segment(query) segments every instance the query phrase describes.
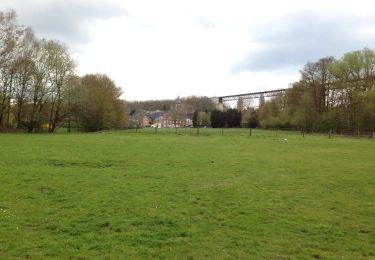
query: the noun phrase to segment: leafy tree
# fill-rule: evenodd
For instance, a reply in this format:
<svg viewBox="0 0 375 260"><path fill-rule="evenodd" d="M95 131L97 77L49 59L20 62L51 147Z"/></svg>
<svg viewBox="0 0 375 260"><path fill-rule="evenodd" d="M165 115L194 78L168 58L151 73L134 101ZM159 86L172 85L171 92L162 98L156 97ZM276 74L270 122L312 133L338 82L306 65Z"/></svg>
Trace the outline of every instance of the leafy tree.
<svg viewBox="0 0 375 260"><path fill-rule="evenodd" d="M201 126L210 126L211 124L210 118L210 114L207 112L199 112L198 115L197 122L198 120L198 125Z"/></svg>
<svg viewBox="0 0 375 260"><path fill-rule="evenodd" d="M254 128L258 127L259 123L258 112L259 111L253 108L249 108L243 112L242 121L242 125L252 128Z"/></svg>
<svg viewBox="0 0 375 260"><path fill-rule="evenodd" d="M313 127L315 114L314 107L314 101L310 94L306 91L302 97L296 110L293 115L292 121L297 127L305 129L312 129Z"/></svg>
<svg viewBox="0 0 375 260"><path fill-rule="evenodd" d="M42 125L47 126L49 132L54 132L55 128L62 124L66 125L70 130L71 122L87 130L92 130L123 127L126 120L125 106L124 101L119 99L120 91L106 75L88 75L81 79L74 74L76 65L67 48L61 42L50 40L41 40L34 36L32 29L17 25L15 11L0 12L0 127L14 127L32 132L36 129L40 129Z"/></svg>
<svg viewBox="0 0 375 260"><path fill-rule="evenodd" d="M362 129L365 131L370 131L374 133L375 131L375 89L371 90L371 92L370 90L364 98L363 102L363 106L360 120L362 123Z"/></svg>
<svg viewBox="0 0 375 260"><path fill-rule="evenodd" d="M267 128L278 127L279 125L279 114L280 110L279 103L277 99L273 99L267 102L265 101L260 105L259 110L259 123L262 127Z"/></svg>
<svg viewBox="0 0 375 260"><path fill-rule="evenodd" d="M81 84L77 89L78 100L75 106L75 110L78 116L78 125L86 131L98 131L108 129L113 129L124 128L127 119L125 106L125 102L120 99L121 91L107 75L101 74L90 74L84 76L81 80Z"/></svg>
<svg viewBox="0 0 375 260"><path fill-rule="evenodd" d="M211 113L211 119L210 117L211 125L214 128L220 128L225 127L226 123L226 113L222 111L217 110L213 110Z"/></svg>
<svg viewBox="0 0 375 260"><path fill-rule="evenodd" d="M233 108L226 110L226 123L227 127L240 127L241 125L241 112L236 109L231 109Z"/></svg>
<svg viewBox="0 0 375 260"><path fill-rule="evenodd" d="M284 97L276 97L266 101L261 99L259 109L259 122L262 127L276 127L274 126L301 128L313 128L321 131L334 130L338 132L344 132L357 133L367 131L373 131L373 124L374 113L373 106L374 102L372 93L375 88L375 51L365 48L362 50L345 53L341 58L337 60L331 57L321 59L316 62L306 64L301 71L301 80L293 84L293 87L287 91Z"/></svg>
<svg viewBox="0 0 375 260"><path fill-rule="evenodd" d="M196 109L193 114L193 118L192 119L193 125L194 127L198 127L199 126L198 117L198 112Z"/></svg>

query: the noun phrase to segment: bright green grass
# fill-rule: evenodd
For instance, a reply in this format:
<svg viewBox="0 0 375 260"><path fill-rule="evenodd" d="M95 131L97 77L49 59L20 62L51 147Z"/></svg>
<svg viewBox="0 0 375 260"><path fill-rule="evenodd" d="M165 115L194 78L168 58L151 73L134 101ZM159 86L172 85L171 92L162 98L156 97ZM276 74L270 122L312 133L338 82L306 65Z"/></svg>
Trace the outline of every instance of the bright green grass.
<svg viewBox="0 0 375 260"><path fill-rule="evenodd" d="M89 134L0 134L0 258L67 258L71 257L102 258L175 258L179 259L226 258L375 258L375 140L364 139L332 138L316 135L307 135L303 139L299 132L254 131L250 138L246 129L225 129L222 137L219 129L201 129L200 136L195 135L195 129L179 129L177 136L174 129L158 131L158 135L153 134L154 128L140 131L108 132Z"/></svg>

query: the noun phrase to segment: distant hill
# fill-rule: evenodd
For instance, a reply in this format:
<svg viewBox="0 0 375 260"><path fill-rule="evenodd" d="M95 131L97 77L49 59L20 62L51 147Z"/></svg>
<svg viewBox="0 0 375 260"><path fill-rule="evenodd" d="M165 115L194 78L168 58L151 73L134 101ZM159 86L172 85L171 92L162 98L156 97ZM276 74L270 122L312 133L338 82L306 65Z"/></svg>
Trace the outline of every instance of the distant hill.
<svg viewBox="0 0 375 260"><path fill-rule="evenodd" d="M176 100L167 99L163 100L155 100L139 101L135 101L127 102L128 111L144 110L151 111L161 110L162 111L167 111L173 108L176 103ZM203 96L191 96L185 97L180 99L183 104L184 102L188 109L188 110L192 111L196 110L201 111L211 111L215 109L215 105L209 97Z"/></svg>

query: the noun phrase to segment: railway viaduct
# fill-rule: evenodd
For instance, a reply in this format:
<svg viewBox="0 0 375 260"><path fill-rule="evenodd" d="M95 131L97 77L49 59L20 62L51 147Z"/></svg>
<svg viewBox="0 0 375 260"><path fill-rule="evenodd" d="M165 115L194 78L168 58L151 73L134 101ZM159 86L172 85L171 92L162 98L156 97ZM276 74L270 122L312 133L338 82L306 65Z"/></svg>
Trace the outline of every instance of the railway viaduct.
<svg viewBox="0 0 375 260"><path fill-rule="evenodd" d="M282 94L283 94L288 90L286 89L275 89L277 90L273 90L256 92L241 94L232 95L215 97L211 98L212 100L216 105L218 109L222 110L223 108L223 102L230 101L235 101L240 99L240 98L244 99L263 98L276 96Z"/></svg>

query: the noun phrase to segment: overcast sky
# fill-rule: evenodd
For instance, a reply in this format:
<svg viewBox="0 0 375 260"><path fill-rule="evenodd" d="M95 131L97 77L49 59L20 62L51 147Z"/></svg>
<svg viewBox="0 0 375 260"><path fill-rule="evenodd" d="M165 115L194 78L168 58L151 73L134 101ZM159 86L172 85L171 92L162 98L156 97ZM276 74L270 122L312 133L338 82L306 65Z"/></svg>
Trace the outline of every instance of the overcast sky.
<svg viewBox="0 0 375 260"><path fill-rule="evenodd" d="M341 57L343 53L368 47L375 50L375 1L329 1L277 0L273 1L201 0L172 1L142 0L0 0L0 10L14 9L18 14L18 20L20 24L32 27L38 36L58 40L66 44L78 62L78 71L80 75L99 72L108 74L124 92L123 97L128 100L162 99L193 95L219 96L282 88L286 88L288 84L299 80L299 71L305 63L327 56Z"/></svg>

